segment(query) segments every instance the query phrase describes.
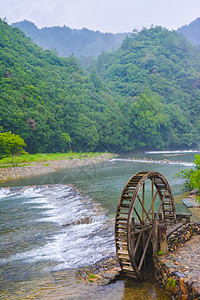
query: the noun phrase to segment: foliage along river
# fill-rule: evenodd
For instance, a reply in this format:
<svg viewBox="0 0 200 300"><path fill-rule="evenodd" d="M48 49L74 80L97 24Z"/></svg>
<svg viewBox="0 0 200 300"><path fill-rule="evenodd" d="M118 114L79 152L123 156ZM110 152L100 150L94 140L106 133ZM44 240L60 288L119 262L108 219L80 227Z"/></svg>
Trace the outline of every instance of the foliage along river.
<svg viewBox="0 0 200 300"><path fill-rule="evenodd" d="M182 161L182 163L170 163L162 164L157 162L149 163L134 161L125 156L102 163L71 169L60 170L51 174L12 181L2 185L0 192L1 224L1 247L0 251L1 281L1 299L8 299L125 299L170 299L152 278L144 283L135 283L127 279L122 279L104 287L87 286L76 282L74 270L79 267L83 267L94 263L105 257L115 254L113 219L120 194L125 184L132 174L141 170L154 170L160 172L166 177L170 184L174 195L181 194L183 179L175 177L180 169L191 167L191 163L194 159L194 153L176 153L175 157L172 153L147 154L137 153L139 159L145 156L149 159L157 160L166 158L171 161ZM177 211L187 211L187 208L179 204ZM104 209L104 214L95 202L100 204ZM68 222L72 226L62 226ZM80 224L83 219L88 221Z"/></svg>

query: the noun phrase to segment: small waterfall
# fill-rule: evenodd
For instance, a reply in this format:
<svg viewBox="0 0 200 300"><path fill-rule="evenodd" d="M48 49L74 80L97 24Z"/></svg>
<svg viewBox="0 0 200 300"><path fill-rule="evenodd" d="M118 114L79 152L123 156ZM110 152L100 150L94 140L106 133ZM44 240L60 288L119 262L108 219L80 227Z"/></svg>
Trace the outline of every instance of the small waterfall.
<svg viewBox="0 0 200 300"><path fill-rule="evenodd" d="M100 207L87 197L82 196L78 190L73 187L66 185L48 185L46 186L40 186L12 188L4 188L0 189L0 205L3 212L3 221L1 226L2 252L0 263L2 268L10 272L20 272L20 277L26 268L25 265L29 265L30 269L40 264L41 268L40 272L75 268L86 265L92 264L101 259L115 252L114 243L113 225L108 222L108 218Z"/></svg>

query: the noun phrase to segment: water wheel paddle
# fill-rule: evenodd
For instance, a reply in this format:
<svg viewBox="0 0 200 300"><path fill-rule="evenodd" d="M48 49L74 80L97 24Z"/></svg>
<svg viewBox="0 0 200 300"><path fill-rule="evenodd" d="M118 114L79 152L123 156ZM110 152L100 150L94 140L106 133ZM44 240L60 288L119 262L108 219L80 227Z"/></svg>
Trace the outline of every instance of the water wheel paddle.
<svg viewBox="0 0 200 300"><path fill-rule="evenodd" d="M116 252L121 268L126 275L140 279L143 279L141 271L147 255L151 248L152 230L152 219L157 219L159 223L173 224L176 220L176 215L173 195L172 194L171 189L167 181L163 175L157 172L148 172L142 171L133 175L126 184L121 194L117 208L115 227L115 234Z"/></svg>

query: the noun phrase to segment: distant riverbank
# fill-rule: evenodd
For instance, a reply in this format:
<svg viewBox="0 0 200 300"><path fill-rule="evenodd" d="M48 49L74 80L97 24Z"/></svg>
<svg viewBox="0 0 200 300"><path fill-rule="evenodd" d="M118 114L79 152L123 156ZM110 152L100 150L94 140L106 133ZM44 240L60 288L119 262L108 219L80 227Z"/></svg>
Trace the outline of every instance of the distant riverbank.
<svg viewBox="0 0 200 300"><path fill-rule="evenodd" d="M92 164L109 160L109 159L114 157L116 155L109 153L104 153L96 156L88 154L87 156L83 154L82 158L71 158L59 160L51 160L40 162L32 162L28 165L24 166L12 167L1 168L0 171L0 183L7 181L26 177L39 175L51 173L57 170L67 168L71 168L86 165Z"/></svg>
<svg viewBox="0 0 200 300"><path fill-rule="evenodd" d="M157 160L153 160L152 158L150 159L145 158L141 159L140 157L139 159L132 157L134 158L113 158L112 161L118 161L139 162L149 164L171 164L180 165L189 166L193 167L194 165L194 163L192 162L176 161L172 161L167 159Z"/></svg>

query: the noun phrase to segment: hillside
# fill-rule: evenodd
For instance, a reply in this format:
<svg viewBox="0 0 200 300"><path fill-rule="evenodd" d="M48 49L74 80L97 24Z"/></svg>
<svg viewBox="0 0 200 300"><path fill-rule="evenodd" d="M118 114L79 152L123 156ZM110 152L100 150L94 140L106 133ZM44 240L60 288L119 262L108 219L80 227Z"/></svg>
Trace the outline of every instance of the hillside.
<svg viewBox="0 0 200 300"><path fill-rule="evenodd" d="M10 131L21 136L27 144L27 151L31 153L40 152L53 152L66 151L67 146L61 135L64 131L72 137L72 151L131 151L142 147L154 149L195 147L199 145L200 127L200 55L198 49L190 44L187 40L176 32L171 32L160 27L142 30L139 34L126 38L119 49L110 53L102 53L93 64L90 74L80 67L75 57L59 58L54 51L44 50L35 44L20 30L0 21L0 131L2 126L4 131Z"/></svg>
<svg viewBox="0 0 200 300"><path fill-rule="evenodd" d="M49 50L43 50L26 37L24 33L17 28L13 28L6 23L0 20L0 129L2 125L4 131L10 131L21 136L27 144L27 151L31 153L40 152L50 152L67 151L67 146L61 136L62 132L67 132L72 137L72 147L73 151L85 151L110 149L114 151L116 147L121 147L124 142L122 132L125 121L120 111L110 95L105 85L98 76L95 70L90 74L87 74L78 64L74 57L68 58L60 58L53 52Z"/></svg>
<svg viewBox="0 0 200 300"><path fill-rule="evenodd" d="M118 105L128 120L130 129L137 145L159 148L168 147L184 147L197 144L199 142L200 130L200 108L199 104L200 98L200 55L198 49L190 44L186 39L177 33L169 31L158 26L154 28L142 30L138 35L128 38L122 43L121 48L110 54L105 53L99 56L96 63L97 72L108 85Z"/></svg>
<svg viewBox="0 0 200 300"><path fill-rule="evenodd" d="M192 22L188 25L185 25L178 29L177 32L180 33L186 37L188 41L190 41L192 44L200 47L200 18L198 18Z"/></svg>
<svg viewBox="0 0 200 300"><path fill-rule="evenodd" d="M116 34L108 33L102 33L98 31L94 31L84 28L80 30L70 28L65 26L61 27L58 26L54 27L47 27L39 29L34 23L25 20L20 22L14 23L12 25L13 27L17 27L20 29L37 44L44 49L56 49L59 56L64 57L69 57L70 55L95 57L99 55L102 51L110 51L114 48L118 48L123 40L128 35L125 33L120 33Z"/></svg>

